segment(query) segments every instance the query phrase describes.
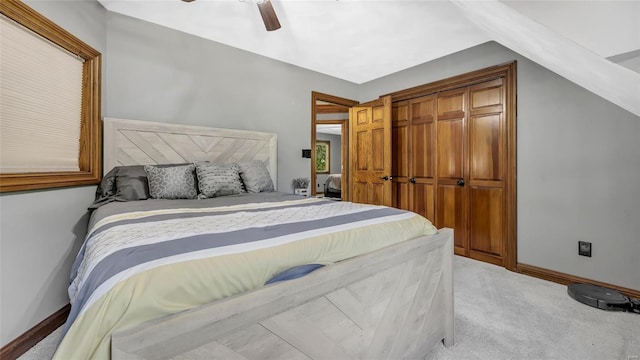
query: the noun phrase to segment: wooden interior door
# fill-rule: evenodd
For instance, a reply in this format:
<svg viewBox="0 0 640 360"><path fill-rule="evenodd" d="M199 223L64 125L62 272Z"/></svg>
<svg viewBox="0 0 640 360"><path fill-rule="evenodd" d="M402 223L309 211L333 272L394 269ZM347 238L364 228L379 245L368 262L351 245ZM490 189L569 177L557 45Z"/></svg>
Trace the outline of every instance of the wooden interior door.
<svg viewBox="0 0 640 360"><path fill-rule="evenodd" d="M467 193L468 195L466 160L465 156L467 147L465 139L466 117L466 95L467 89L463 88L440 93L437 97L437 181L436 228L448 227L454 229L454 250L456 254L468 256L467 233Z"/></svg>
<svg viewBox="0 0 640 360"><path fill-rule="evenodd" d="M469 87L468 136L468 155L469 169L468 178L469 200L469 251L471 257L496 264L501 265L506 243L506 189L506 132L504 110L505 96L504 91L503 78L494 80Z"/></svg>
<svg viewBox="0 0 640 360"><path fill-rule="evenodd" d="M352 202L392 206L392 186L391 182L392 164L391 140L392 136L391 119L391 96L386 96L372 102L355 106L350 109L349 123L350 143L350 171L351 175L349 184L351 200Z"/></svg>

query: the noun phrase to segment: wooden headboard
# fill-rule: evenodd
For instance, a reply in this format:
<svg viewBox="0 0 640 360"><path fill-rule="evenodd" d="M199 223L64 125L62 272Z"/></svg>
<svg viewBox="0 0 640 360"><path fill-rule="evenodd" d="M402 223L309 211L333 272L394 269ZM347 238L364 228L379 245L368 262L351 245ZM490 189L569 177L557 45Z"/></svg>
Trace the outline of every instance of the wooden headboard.
<svg viewBox="0 0 640 360"><path fill-rule="evenodd" d="M208 161L219 164L257 160L264 161L271 175L274 184L277 188L277 135L273 133L258 132L242 130L226 129L135 120L104 118L104 174L116 166L133 165L185 163L196 161Z"/></svg>

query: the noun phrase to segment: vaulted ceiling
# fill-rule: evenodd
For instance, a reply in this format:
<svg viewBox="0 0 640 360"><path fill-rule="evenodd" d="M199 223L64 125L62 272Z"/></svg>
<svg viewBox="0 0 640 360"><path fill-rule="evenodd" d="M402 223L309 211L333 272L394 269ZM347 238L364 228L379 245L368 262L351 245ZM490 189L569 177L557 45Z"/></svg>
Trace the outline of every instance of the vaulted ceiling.
<svg viewBox="0 0 640 360"><path fill-rule="evenodd" d="M609 60L640 57L640 1L569 1L427 0L271 0L283 28L270 32L266 31L254 0L199 0L189 3L178 0L98 0L108 10L151 22L359 84L492 40L497 42L633 113L640 116L640 73Z"/></svg>

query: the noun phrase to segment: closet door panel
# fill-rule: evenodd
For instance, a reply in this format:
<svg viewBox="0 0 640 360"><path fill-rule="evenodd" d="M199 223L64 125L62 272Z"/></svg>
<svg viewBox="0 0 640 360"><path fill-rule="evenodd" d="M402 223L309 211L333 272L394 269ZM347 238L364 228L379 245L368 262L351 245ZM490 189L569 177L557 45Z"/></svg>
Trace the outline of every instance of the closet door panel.
<svg viewBox="0 0 640 360"><path fill-rule="evenodd" d="M463 188L455 185L444 185L438 184L436 212L436 228L448 227L454 229L454 249L456 254L461 255L467 255L466 220L466 203Z"/></svg>
<svg viewBox="0 0 640 360"><path fill-rule="evenodd" d="M503 182L505 176L505 161L506 155L505 128L503 114L503 103L504 99L502 78L472 86L469 91L470 97L469 139L470 180Z"/></svg>
<svg viewBox="0 0 640 360"><path fill-rule="evenodd" d="M505 190L506 168L506 137L503 110L504 97L502 79L497 79L469 87L469 115L468 128L469 148L468 152L469 170L469 242L470 256L485 261L501 265L504 248L506 232L506 207Z"/></svg>
<svg viewBox="0 0 640 360"><path fill-rule="evenodd" d="M430 183L417 182L411 185L411 210L425 217L435 224L435 192L434 185Z"/></svg>
<svg viewBox="0 0 640 360"><path fill-rule="evenodd" d="M464 138L465 116L465 107L466 89L459 89L439 94L437 101L437 167L438 178L459 179L464 179L464 155L466 150Z"/></svg>
<svg viewBox="0 0 640 360"><path fill-rule="evenodd" d="M434 165L435 161L434 142L435 139L434 122L429 122L425 123L412 124L411 129L412 142L413 146L412 149L413 153L412 160L412 177L430 178L434 178Z"/></svg>
<svg viewBox="0 0 640 360"><path fill-rule="evenodd" d="M468 256L467 223L467 190L463 184L466 179L465 155L467 150L465 137L466 115L466 105L467 89L463 88L440 93L437 98L437 157L436 162L437 172L436 184L437 188L436 201L436 217L437 227L450 227L454 229L454 249L456 254Z"/></svg>
<svg viewBox="0 0 640 360"><path fill-rule="evenodd" d="M393 194L394 195L393 200L393 207L405 210L412 210L410 204L410 192L409 183L405 179L404 183L399 181L392 184Z"/></svg>
<svg viewBox="0 0 640 360"><path fill-rule="evenodd" d="M411 194L410 198L412 210L435 223L435 187L436 133L435 125L436 113L436 94L412 100L410 104L411 163L410 176L411 186Z"/></svg>
<svg viewBox="0 0 640 360"><path fill-rule="evenodd" d="M494 256L498 259L502 256L505 236L505 222L504 193L503 189L499 188L472 187L470 190L470 225L469 229L470 249L472 252L472 256L484 254ZM476 252L480 254L473 254Z"/></svg>
<svg viewBox="0 0 640 360"><path fill-rule="evenodd" d="M392 109L392 182L393 204L394 207L406 210L410 210L409 197L410 185L409 187L410 163L409 114L409 103L407 101L393 103Z"/></svg>
<svg viewBox="0 0 640 360"><path fill-rule="evenodd" d="M501 128L501 114L491 114L480 116L471 116L469 123L469 146L470 180L482 180L499 181L503 180L503 153L504 149Z"/></svg>
<svg viewBox="0 0 640 360"><path fill-rule="evenodd" d="M438 118L451 117L463 117L465 108L465 97L466 89L458 89L439 94L438 97L437 106Z"/></svg>
<svg viewBox="0 0 640 360"><path fill-rule="evenodd" d="M438 178L460 179L464 177L463 166L464 155L463 144L463 126L464 124L463 119L457 119L453 120L438 120L438 132L437 137L438 149L437 151L438 157L437 161L438 165Z"/></svg>
<svg viewBox="0 0 640 360"><path fill-rule="evenodd" d="M409 151L410 147L409 131L408 127L409 123L407 119L403 120L392 122L392 173L394 177L409 177Z"/></svg>
<svg viewBox="0 0 640 360"><path fill-rule="evenodd" d="M431 95L411 101L410 125L412 158L411 169L411 176L417 178L434 178L435 150L435 103L436 95Z"/></svg>

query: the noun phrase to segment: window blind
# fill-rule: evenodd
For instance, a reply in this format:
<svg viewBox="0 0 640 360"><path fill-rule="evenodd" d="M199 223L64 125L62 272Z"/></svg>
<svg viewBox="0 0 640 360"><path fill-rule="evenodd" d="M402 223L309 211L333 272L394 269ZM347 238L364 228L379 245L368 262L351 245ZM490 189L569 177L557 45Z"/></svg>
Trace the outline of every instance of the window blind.
<svg viewBox="0 0 640 360"><path fill-rule="evenodd" d="M44 172L79 171L79 158L80 144L83 67L82 60L4 16L0 17L0 173L31 173Z"/></svg>

